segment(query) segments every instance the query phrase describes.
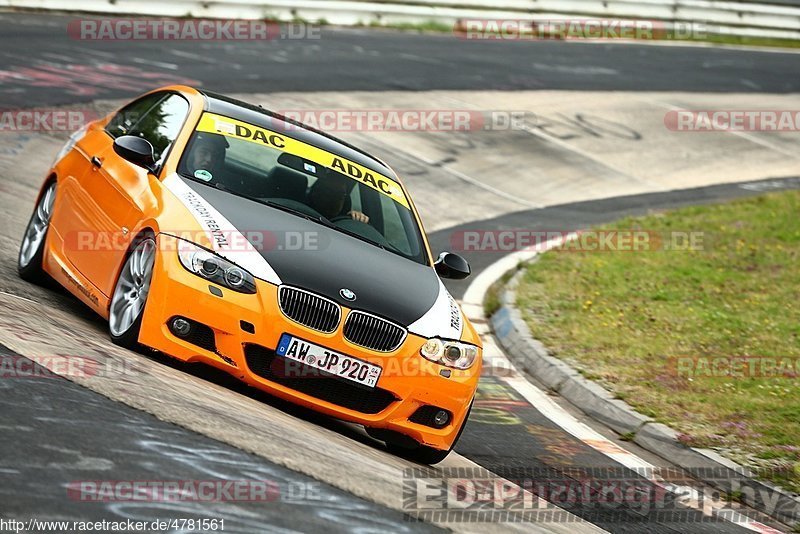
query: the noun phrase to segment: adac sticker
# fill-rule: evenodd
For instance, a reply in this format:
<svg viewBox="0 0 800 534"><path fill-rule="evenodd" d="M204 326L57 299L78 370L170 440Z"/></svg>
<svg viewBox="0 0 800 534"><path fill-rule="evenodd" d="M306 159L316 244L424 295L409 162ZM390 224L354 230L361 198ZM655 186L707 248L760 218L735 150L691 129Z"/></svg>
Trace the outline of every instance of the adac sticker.
<svg viewBox="0 0 800 534"><path fill-rule="evenodd" d="M410 207L403 190L397 182L383 175L347 159L290 137L238 120L210 113L204 113L197 128L197 131L220 134L229 137L233 137L280 150L339 172L387 196L408 209Z"/></svg>

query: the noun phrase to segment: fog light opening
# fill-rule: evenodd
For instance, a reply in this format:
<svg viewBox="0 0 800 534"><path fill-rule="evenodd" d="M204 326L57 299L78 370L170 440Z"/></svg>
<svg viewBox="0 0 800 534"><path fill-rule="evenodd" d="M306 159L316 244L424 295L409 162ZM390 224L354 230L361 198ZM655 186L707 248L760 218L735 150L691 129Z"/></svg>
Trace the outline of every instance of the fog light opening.
<svg viewBox="0 0 800 534"><path fill-rule="evenodd" d="M191 325L188 320L181 317L175 317L170 323L170 330L177 336L182 337L186 337L190 334L191 330Z"/></svg>
<svg viewBox="0 0 800 534"><path fill-rule="evenodd" d="M436 412L433 420L435 425L438 427L442 427L446 426L449 422L450 418L450 414L445 410L440 410Z"/></svg>

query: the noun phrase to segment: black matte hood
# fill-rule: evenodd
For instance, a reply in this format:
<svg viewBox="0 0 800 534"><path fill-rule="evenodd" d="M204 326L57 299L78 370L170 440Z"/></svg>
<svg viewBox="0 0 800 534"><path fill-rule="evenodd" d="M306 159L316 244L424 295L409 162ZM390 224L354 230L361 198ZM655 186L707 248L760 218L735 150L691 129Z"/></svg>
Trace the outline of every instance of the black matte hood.
<svg viewBox="0 0 800 534"><path fill-rule="evenodd" d="M247 238L273 268L283 283L312 291L354 309L364 310L407 326L421 317L433 306L439 291L439 281L434 269L407 259L336 230L287 212L190 180L185 180L186 184L208 202ZM299 242L303 236L310 236L317 241L317 247L287 246ZM355 301L347 301L339 294L342 288L350 289L357 296ZM253 236L268 236L263 243L257 243ZM292 237L287 240L283 237L288 234Z"/></svg>

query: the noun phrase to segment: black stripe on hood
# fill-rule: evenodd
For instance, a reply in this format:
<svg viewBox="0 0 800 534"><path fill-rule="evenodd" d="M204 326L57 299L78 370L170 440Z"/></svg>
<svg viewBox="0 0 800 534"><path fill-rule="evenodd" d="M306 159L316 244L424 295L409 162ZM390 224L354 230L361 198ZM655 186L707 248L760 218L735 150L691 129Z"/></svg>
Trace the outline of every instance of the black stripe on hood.
<svg viewBox="0 0 800 534"><path fill-rule="evenodd" d="M270 264L284 284L300 287L327 297L345 306L369 312L408 326L427 312L435 302L439 289L438 277L432 268L402 257L351 236L293 214L187 179L186 184L203 197L242 233ZM276 236L278 243L283 243L286 233L296 236L314 235L319 246L278 250L270 236ZM345 287L356 293L356 301L350 302L341 297L340 292Z"/></svg>

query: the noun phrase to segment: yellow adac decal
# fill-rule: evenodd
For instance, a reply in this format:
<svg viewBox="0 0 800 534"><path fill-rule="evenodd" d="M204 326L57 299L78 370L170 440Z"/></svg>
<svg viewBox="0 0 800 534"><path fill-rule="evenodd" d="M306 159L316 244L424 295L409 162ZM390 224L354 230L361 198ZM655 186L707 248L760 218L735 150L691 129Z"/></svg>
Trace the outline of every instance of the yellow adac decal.
<svg viewBox="0 0 800 534"><path fill-rule="evenodd" d="M334 170L375 190L389 197L406 208L411 209L400 185L392 179L340 156L328 152L319 148L270 130L230 118L210 113L204 113L197 128L198 131L218 134L251 142L280 150L289 153Z"/></svg>

